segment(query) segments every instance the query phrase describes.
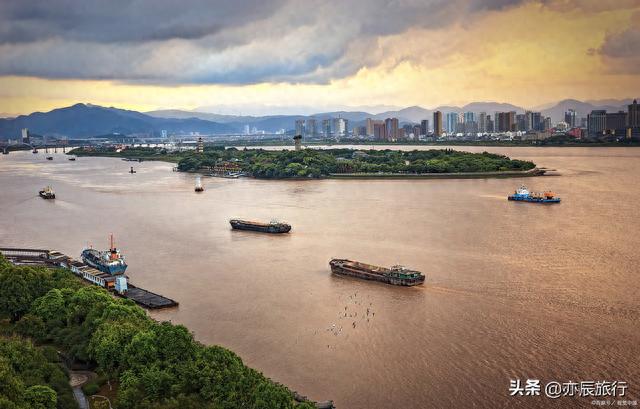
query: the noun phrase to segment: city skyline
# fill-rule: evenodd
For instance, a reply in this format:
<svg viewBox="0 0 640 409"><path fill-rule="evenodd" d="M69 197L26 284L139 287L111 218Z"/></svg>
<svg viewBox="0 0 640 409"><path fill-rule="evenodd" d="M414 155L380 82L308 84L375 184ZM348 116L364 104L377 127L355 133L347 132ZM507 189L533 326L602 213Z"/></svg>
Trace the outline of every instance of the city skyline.
<svg viewBox="0 0 640 409"><path fill-rule="evenodd" d="M172 5L163 10L140 3L126 7L106 7L97 2L89 7L74 7L74 1L35 4L8 1L0 4L0 56L0 113L12 115L48 110L80 101L143 111L167 108L191 110L204 107L216 112L251 115L323 112L347 107L388 107L462 105L475 101L500 101L531 109L569 97L582 100L629 99L640 89L640 73L637 69L640 52L640 2L634 1L501 0L437 2L366 2L352 9L339 2L313 3L313 14L299 12L310 4L282 0L271 2L238 2L233 4L193 2L191 7Z"/></svg>

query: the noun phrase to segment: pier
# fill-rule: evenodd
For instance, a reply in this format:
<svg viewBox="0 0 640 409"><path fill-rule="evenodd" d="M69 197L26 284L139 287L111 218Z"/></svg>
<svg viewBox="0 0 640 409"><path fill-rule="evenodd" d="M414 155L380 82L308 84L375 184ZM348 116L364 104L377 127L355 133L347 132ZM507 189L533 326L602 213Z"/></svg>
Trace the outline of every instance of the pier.
<svg viewBox="0 0 640 409"><path fill-rule="evenodd" d="M87 265L81 261L72 258L58 251L45 249L17 248L4 248L0 248L0 253L11 262L18 265L37 265L62 268L68 269L78 276L91 283L105 288L118 296L129 299L148 309L157 309L178 306L178 302L163 296L136 286L131 283L127 283L128 277L121 275L112 275L101 271Z"/></svg>

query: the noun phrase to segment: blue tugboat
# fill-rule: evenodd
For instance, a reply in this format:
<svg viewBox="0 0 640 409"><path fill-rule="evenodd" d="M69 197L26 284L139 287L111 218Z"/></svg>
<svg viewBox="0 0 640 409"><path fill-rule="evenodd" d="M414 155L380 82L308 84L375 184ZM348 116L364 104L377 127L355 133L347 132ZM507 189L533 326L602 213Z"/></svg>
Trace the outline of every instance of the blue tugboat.
<svg viewBox="0 0 640 409"><path fill-rule="evenodd" d="M556 197L554 193L550 191L546 191L542 193L531 192L523 185L514 192L514 194L508 196L508 200L513 201L520 201L538 203L558 203L562 200L558 197Z"/></svg>
<svg viewBox="0 0 640 409"><path fill-rule="evenodd" d="M107 251L100 251L90 248L84 249L81 255L82 259L87 265L109 274L114 275L123 274L127 267L124 258L114 244L113 235L110 235L110 249Z"/></svg>

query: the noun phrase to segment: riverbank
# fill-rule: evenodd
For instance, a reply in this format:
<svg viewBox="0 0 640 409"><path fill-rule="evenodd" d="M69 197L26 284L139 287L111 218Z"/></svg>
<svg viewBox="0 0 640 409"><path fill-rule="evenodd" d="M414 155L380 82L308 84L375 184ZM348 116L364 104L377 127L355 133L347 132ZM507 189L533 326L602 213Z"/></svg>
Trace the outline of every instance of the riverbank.
<svg viewBox="0 0 640 409"><path fill-rule="evenodd" d="M168 322L159 322L149 317L145 311L130 301L114 297L102 288L84 284L67 269L15 265L0 256L0 317L9 320L10 334L30 339L39 344L57 345L71 359L90 363L95 371L119 382L118 408L206 407L211 404L222 407L314 408L310 402L297 403L293 392L286 387L274 382L259 372L244 365L241 359L231 351L219 346L206 346L194 340L193 335L186 327ZM54 401L60 393L69 394L68 378L64 379L64 387L46 382L48 377L44 376L35 384L25 384ZM23 382L17 375L6 382L16 384ZM19 398L29 404L30 394L25 394ZM177 406L166 406L170 400Z"/></svg>
<svg viewBox="0 0 640 409"><path fill-rule="evenodd" d="M337 179L462 179L485 178L510 178L531 177L544 176L548 170L535 167L537 168L525 171L512 171L490 172L471 172L449 173L415 174L379 174L375 173L345 174L330 174L328 178Z"/></svg>

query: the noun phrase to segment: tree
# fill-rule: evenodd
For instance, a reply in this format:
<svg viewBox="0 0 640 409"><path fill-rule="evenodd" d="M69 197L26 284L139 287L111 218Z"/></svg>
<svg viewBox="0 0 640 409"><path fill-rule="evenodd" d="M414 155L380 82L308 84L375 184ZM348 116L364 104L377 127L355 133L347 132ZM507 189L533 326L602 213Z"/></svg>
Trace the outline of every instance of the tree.
<svg viewBox="0 0 640 409"><path fill-rule="evenodd" d="M34 409L55 409L57 402L57 395L55 391L49 387L44 385L35 385L28 388L25 393L25 400L29 408Z"/></svg>
<svg viewBox="0 0 640 409"><path fill-rule="evenodd" d="M46 328L44 323L42 319L38 316L31 314L27 314L21 318L18 322L16 326L16 330L21 334L30 337L34 338L36 340L41 341L45 338L46 334Z"/></svg>

